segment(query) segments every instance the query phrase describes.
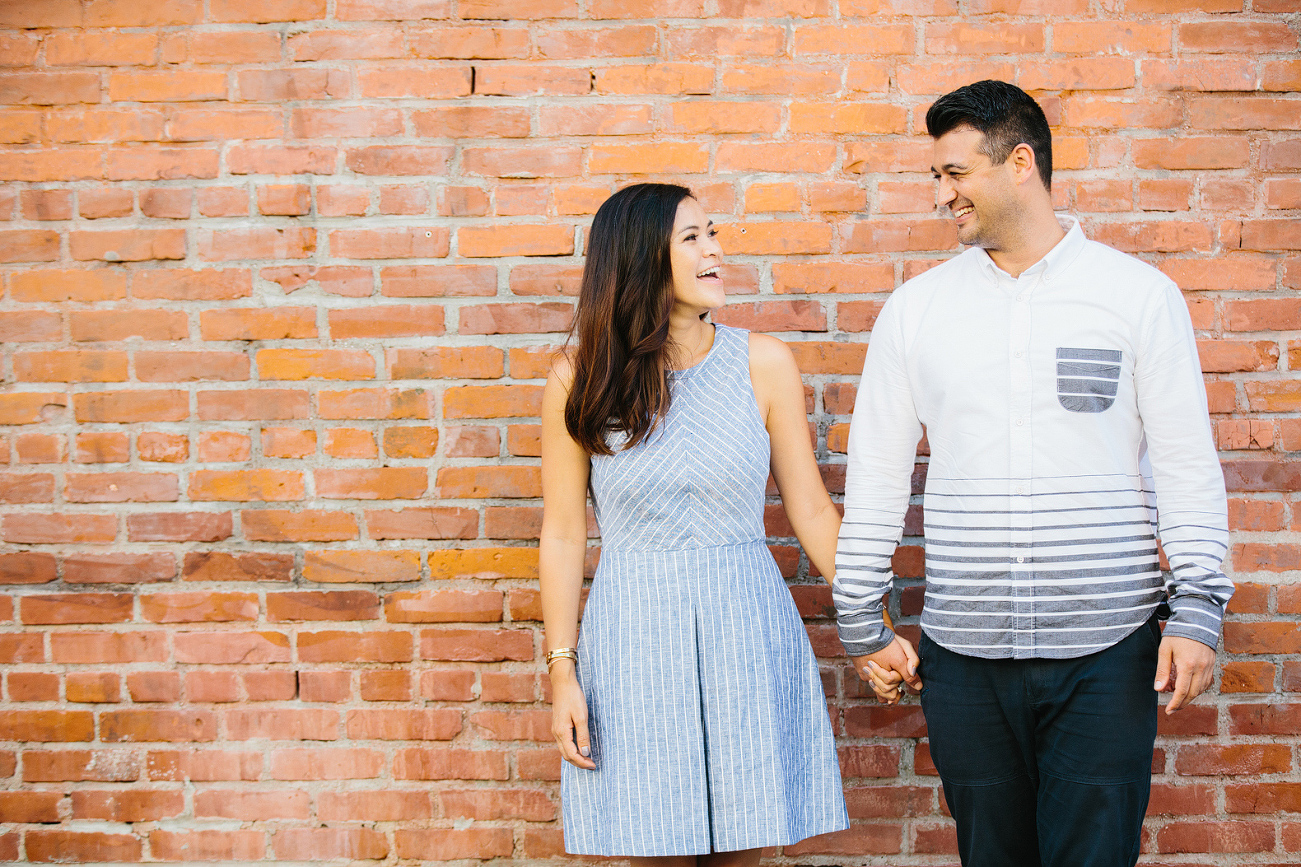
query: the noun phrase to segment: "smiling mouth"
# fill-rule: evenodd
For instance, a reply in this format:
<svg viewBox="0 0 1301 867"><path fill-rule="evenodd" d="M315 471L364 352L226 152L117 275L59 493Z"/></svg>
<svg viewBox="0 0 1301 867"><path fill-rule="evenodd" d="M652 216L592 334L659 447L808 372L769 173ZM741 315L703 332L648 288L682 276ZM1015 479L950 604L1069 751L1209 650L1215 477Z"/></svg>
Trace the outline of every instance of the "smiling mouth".
<svg viewBox="0 0 1301 867"><path fill-rule="evenodd" d="M712 279L716 280L721 278L719 271L719 266L714 266L701 272L696 275L697 279Z"/></svg>
<svg viewBox="0 0 1301 867"><path fill-rule="evenodd" d="M969 205L967 206L963 206L953 210L954 217L959 220L973 213L974 213L975 208Z"/></svg>

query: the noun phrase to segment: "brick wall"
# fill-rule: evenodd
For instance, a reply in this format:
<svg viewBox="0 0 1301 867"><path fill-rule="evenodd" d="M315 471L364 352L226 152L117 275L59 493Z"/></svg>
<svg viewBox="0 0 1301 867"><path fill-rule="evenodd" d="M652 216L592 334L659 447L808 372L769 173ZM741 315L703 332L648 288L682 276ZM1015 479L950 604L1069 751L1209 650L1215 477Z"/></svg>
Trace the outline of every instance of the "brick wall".
<svg viewBox="0 0 1301 867"><path fill-rule="evenodd" d="M1149 864L1288 864L1301 859L1301 591L1291 579L1301 564L1301 221L1301 16L1291 0L8 0L0 4L0 337L0 505L0 861L376 861L494 859L530 865L559 855L557 757L548 740L534 541L540 520L537 409L547 355L570 321L585 227L597 205L623 182L646 177L686 181L722 224L733 301L716 319L780 334L798 353L828 484L840 493L846 431L867 334L889 290L955 250L953 227L937 214L922 115L937 94L980 77L1010 78L1040 97L1057 132L1057 204L1080 215L1090 235L1157 264L1187 290L1231 494L1231 573L1239 583L1213 693L1163 724L1146 845ZM957 862L916 703L882 709L866 698L839 655L828 604L775 503L768 512L774 546L819 652L843 762L853 830L785 849L776 863L934 865ZM917 506L898 557L903 622L916 624L922 544Z"/></svg>

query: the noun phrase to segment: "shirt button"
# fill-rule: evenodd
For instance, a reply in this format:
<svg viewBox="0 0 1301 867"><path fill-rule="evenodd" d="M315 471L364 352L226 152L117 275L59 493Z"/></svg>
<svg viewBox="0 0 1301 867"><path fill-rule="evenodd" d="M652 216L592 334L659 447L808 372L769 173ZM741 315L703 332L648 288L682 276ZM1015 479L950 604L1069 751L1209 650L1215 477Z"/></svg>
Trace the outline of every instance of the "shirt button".
<svg viewBox="0 0 1301 867"><path fill-rule="evenodd" d="M1016 351L1015 354L1014 354L1016 358L1020 358L1024 355L1022 351Z"/></svg>
<svg viewBox="0 0 1301 867"><path fill-rule="evenodd" d="M1024 488L1019 486L1015 488L1015 493L1018 494L1023 494L1024 492Z"/></svg>
<svg viewBox="0 0 1301 867"><path fill-rule="evenodd" d="M1017 301L1024 301L1024 295L1022 294L1023 295L1018 295L1016 298Z"/></svg>
<svg viewBox="0 0 1301 867"><path fill-rule="evenodd" d="M1024 424L1024 419L1017 419L1016 423L1018 427L1019 426L1023 426Z"/></svg>
<svg viewBox="0 0 1301 867"><path fill-rule="evenodd" d="M1024 557L1022 556L1017 556L1016 558L1016 562L1019 563L1023 563L1024 561Z"/></svg>

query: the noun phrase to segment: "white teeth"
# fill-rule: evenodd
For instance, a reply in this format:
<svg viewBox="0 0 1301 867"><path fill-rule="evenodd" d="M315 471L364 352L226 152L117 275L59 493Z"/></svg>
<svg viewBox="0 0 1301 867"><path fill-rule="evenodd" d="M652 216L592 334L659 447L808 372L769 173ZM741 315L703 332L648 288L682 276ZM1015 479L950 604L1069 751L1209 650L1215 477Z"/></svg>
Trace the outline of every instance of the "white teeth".
<svg viewBox="0 0 1301 867"><path fill-rule="evenodd" d="M974 208L970 206L965 206L960 208L953 211L955 217L960 217L972 212L974 212Z"/></svg>
<svg viewBox="0 0 1301 867"><path fill-rule="evenodd" d="M719 269L716 265L697 274L697 278L701 278L713 276L717 276Z"/></svg>

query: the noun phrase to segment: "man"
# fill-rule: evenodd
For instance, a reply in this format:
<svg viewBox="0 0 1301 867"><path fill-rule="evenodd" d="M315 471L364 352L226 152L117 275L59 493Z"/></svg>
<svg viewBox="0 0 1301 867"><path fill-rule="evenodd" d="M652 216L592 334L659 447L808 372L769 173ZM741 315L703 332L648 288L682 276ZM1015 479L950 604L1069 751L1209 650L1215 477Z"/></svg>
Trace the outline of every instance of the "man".
<svg viewBox="0 0 1301 867"><path fill-rule="evenodd" d="M851 427L845 507L834 586L840 636L856 668L883 701L896 701L902 680L920 688L933 757L957 828L961 862L969 867L1134 865L1148 800L1159 691L1173 691L1167 714L1188 703L1210 685L1224 608L1234 589L1220 569L1227 542L1227 507L1191 325L1180 291L1159 270L1086 238L1074 219L1053 214L1051 195L1051 134L1041 108L1010 83L983 80L943 96L926 114L941 202L953 216L965 252L902 285L889 299L874 327ZM891 586L890 558L901 534L915 452L924 425L931 453L925 490L926 590L919 655L882 622L882 597ZM1172 575L1163 581L1158 562L1159 534ZM1163 636L1155 617L1170 612Z"/></svg>

